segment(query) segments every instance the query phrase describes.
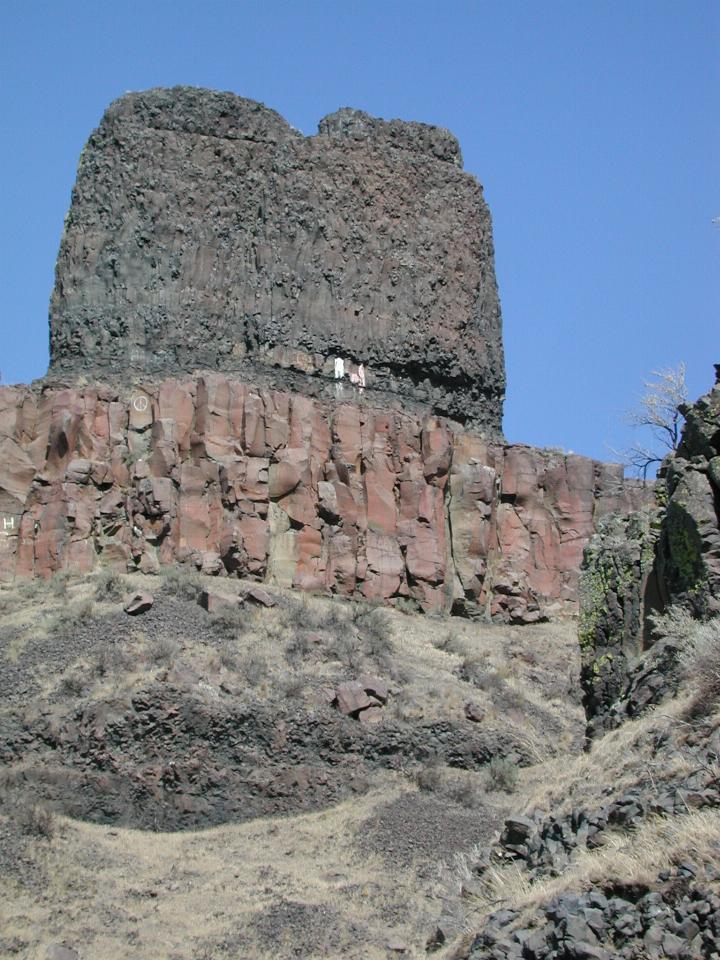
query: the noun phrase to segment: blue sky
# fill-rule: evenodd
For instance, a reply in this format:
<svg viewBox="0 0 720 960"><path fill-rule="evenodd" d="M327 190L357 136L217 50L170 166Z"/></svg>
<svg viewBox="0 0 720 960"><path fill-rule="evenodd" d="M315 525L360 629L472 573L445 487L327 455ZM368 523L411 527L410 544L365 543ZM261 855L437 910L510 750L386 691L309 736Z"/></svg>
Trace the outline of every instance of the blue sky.
<svg viewBox="0 0 720 960"><path fill-rule="evenodd" d="M354 106L379 116L421 120L450 128L461 142L466 168L482 182L493 215L508 378L505 431L510 441L555 446L604 459L630 441L620 414L634 405L649 371L685 360L691 397L706 391L712 382L712 362L720 362L719 278L720 229L711 224L720 213L718 94L720 87L720 4L703 0L446 0L266 1L164 0L137 2L1 0L0 79L2 227L0 234L0 296L3 382L28 382L47 369L47 313L57 250L80 150L109 102L126 91L183 83L229 90L267 103L305 133L314 133L320 118L341 106Z"/></svg>

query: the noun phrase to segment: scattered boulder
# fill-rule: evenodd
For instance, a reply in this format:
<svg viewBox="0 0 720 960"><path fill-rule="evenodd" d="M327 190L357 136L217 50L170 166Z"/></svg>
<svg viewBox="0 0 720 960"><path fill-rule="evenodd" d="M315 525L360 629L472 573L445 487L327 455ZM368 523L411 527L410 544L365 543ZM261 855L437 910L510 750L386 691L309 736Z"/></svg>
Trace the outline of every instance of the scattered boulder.
<svg viewBox="0 0 720 960"><path fill-rule="evenodd" d="M473 701L467 701L464 705L464 713L467 719L473 722L481 722L484 720L486 713L484 709L480 705Z"/></svg>
<svg viewBox="0 0 720 960"><path fill-rule="evenodd" d="M277 600L265 590L257 586L252 586L243 593L243 600L268 608L272 607L276 605Z"/></svg>
<svg viewBox="0 0 720 960"><path fill-rule="evenodd" d="M364 675L358 679L365 692L383 704L387 702L389 694L389 688L386 682L376 676L370 675Z"/></svg>
<svg viewBox="0 0 720 960"><path fill-rule="evenodd" d="M231 600L221 595L206 589L203 589L198 598L198 604L210 614L215 614L232 609L236 609L238 605L237 602Z"/></svg>
<svg viewBox="0 0 720 960"><path fill-rule="evenodd" d="M362 685L358 680L341 683L335 689L335 696L334 701L338 709L343 715L350 716L355 715L371 706L376 702L367 695Z"/></svg>
<svg viewBox="0 0 720 960"><path fill-rule="evenodd" d="M377 676L365 675L357 680L343 682L335 688L331 702L343 715L351 716L365 724L372 724L378 722L382 717L382 707L387 702L389 695L389 688L386 682Z"/></svg>
<svg viewBox="0 0 720 960"><path fill-rule="evenodd" d="M378 704L370 704L368 707L359 711L358 716L360 723L368 725L374 724L380 722L383 716L383 712L382 707Z"/></svg>
<svg viewBox="0 0 720 960"><path fill-rule="evenodd" d="M143 592L138 592L126 603L123 609L129 615L134 616L142 614L148 611L153 606L154 598L151 594Z"/></svg>

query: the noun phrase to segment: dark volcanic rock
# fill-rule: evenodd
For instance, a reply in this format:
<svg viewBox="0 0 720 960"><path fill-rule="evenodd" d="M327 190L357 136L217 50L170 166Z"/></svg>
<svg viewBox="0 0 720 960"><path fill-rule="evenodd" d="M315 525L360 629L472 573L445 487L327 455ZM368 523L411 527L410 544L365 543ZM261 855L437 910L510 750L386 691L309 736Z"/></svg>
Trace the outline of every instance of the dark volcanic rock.
<svg viewBox="0 0 720 960"><path fill-rule="evenodd" d="M627 693L628 679L636 659L642 653L648 615L661 606L655 565L660 510L645 509L625 516L612 515L602 519L585 549L579 584L580 605L579 638L582 656L581 678L585 710L589 722L588 733L593 735L617 724L627 717L625 709L613 712L617 700Z"/></svg>
<svg viewBox="0 0 720 960"><path fill-rule="evenodd" d="M261 365L289 368L310 375L332 377L335 357L344 357L346 375L365 363L368 387L400 394L462 421L470 420L499 435L505 379L490 216L477 180L463 171L458 143L448 131L425 124L382 120L345 108L321 121L317 136L304 137L271 109L231 94L178 86L125 95L111 105L83 151L60 251L51 309L51 370L54 374L164 372L205 368L236 370Z"/></svg>
<svg viewBox="0 0 720 960"><path fill-rule="evenodd" d="M680 408L686 420L678 450L664 459L657 481L659 507L602 519L585 549L579 585L580 607L579 637L582 653L582 682L589 736L609 729L664 698L678 686L678 644L671 636L658 643L650 627L652 614L677 604L701 619L720 613L720 365L715 365L716 381L714 387L694 404Z"/></svg>
<svg viewBox="0 0 720 960"><path fill-rule="evenodd" d="M720 611L720 364L715 364L716 381L712 389L694 404L682 408L686 422L676 455L666 460L658 474L665 479L667 491L667 510L663 525L658 554L658 569L670 601L683 604L700 616L717 615Z"/></svg>

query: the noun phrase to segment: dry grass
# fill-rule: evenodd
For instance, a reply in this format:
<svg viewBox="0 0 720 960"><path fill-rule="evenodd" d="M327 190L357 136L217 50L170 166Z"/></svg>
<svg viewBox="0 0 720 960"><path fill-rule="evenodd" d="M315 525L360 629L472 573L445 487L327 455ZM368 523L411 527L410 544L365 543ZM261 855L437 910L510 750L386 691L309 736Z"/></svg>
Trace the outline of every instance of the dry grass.
<svg viewBox="0 0 720 960"><path fill-rule="evenodd" d="M492 912L500 901L506 907L529 912L566 890L581 891L594 885L631 884L652 886L656 882L658 873L684 861L717 867L720 863L720 809L707 809L673 817L649 819L634 831L609 833L603 846L593 850L582 849L559 877L542 878L534 883L522 865L515 863L488 868L483 876L484 896L477 899L475 906L479 916Z"/></svg>
<svg viewBox="0 0 720 960"><path fill-rule="evenodd" d="M315 910L328 910L327 928L334 936L331 947L302 947L302 957L386 958L389 938L407 943L407 957L425 957L425 939L442 906L437 885L419 879L411 868L379 859L362 846L364 825L377 809L410 788L401 775L377 772L370 793L316 814L258 820L195 833L156 834L87 825L56 817L53 839L29 838L50 881L40 896L10 883L3 907L5 935L29 939L28 960L42 960L48 943L67 941L104 960L150 955L161 960L195 960L242 956L259 960L294 956L299 941L289 920L284 940L268 941L268 927L274 907L287 902L307 909L310 923ZM243 622L216 623L202 638L179 635L170 645L146 634L140 617L121 649L101 647L69 666L63 676L83 680L83 695L91 700L131 690L169 667L191 670L200 678L193 695L208 696L226 680L246 695L292 701L293 707L316 706L324 689L369 669L392 681L387 716L415 723L442 720L465 724L464 703L476 699L486 712L481 729L490 736L513 729L538 761L559 750L567 767L569 751L576 749L583 722L579 705L551 697L550 681L570 685L579 665L572 622L518 628L412 616L348 602L296 595L273 587L279 605L271 609L243 610ZM48 620L64 606L72 608L98 596L98 609L112 611L105 575L63 581L63 597L41 591L42 604L25 621L22 603L13 615L37 633L38 611ZM123 575L126 593L142 588L158 595L163 583L174 596L194 600L204 586L234 602L244 584L199 576L192 571L174 571L161 578ZM440 793L443 799L474 808L484 796L484 774L444 769ZM500 679L483 689L461 675L465 659L481 664L483 673ZM537 716L552 702L558 729L549 731ZM518 803L525 798L531 770L520 771ZM45 678L48 697L57 690L58 676Z"/></svg>
<svg viewBox="0 0 720 960"><path fill-rule="evenodd" d="M386 958L388 937L408 943L408 957L424 956L424 935L437 906L429 895L420 891L412 871L381 862L357 849L356 837L360 827L379 805L399 795L402 787L389 776L377 791L318 814L260 820L193 833L162 834L98 827L58 817L55 837L36 848L48 877L47 889L31 901L27 892L10 882L4 898L4 935L32 939L28 960L44 958L47 945L62 940L82 946L88 955L109 960L126 960L129 955L196 960L206 954L214 958L242 956L259 960L294 956L300 932L289 928L285 949L281 930L273 941L261 936L263 923L254 926L273 904L288 902L322 910L339 917L338 932L331 951L310 948L302 957ZM321 944L321 930L314 930L314 938ZM222 943L238 945L225 951Z"/></svg>
<svg viewBox="0 0 720 960"><path fill-rule="evenodd" d="M594 850L583 849L558 877L533 880L522 864L515 862L487 868L482 875L481 894L462 900L464 926L469 930L480 929L485 918L498 909L513 909L521 912L513 925L524 926L540 907L559 895L570 891L577 895L593 886L644 885L652 888L660 872L687 861L697 865L720 866L720 810L698 811L670 818L657 818L646 821L635 831L609 834L604 845ZM438 893L445 898L458 897L464 881L476 878L469 869L480 851L471 851L469 855L460 855L438 872ZM448 960L455 955L455 945L436 954L439 960Z"/></svg>
<svg viewBox="0 0 720 960"><path fill-rule="evenodd" d="M571 756L553 758L538 766L523 771L523 810L528 811L536 809L560 815L596 796L598 783L610 783L619 791L625 790L644 780L663 779L682 772L691 773L694 767L680 749L670 760L663 760L662 768L655 768L650 759L651 751L647 748L657 734L680 726L691 701L691 694L684 694L677 699L664 703L635 720L631 720L593 742L589 751Z"/></svg>

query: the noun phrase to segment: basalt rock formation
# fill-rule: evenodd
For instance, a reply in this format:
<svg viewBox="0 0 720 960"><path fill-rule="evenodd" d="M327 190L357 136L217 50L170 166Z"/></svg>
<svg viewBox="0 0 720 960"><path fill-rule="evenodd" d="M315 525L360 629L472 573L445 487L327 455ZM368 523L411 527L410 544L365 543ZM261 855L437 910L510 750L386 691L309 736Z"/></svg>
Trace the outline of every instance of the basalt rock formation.
<svg viewBox="0 0 720 960"><path fill-rule="evenodd" d="M193 379L171 379L122 392L104 385L81 388L0 388L0 496L5 535L0 539L2 573L47 576L58 570L89 571L100 563L153 572L162 564L189 561L209 574L236 575L307 590L396 603L403 599L426 611L451 610L523 623L576 607L578 574L583 548L603 515L640 508L652 491L622 479L622 468L578 456L491 443L427 413L422 419L401 410L371 408L367 401L328 404L297 394L258 389L218 373Z"/></svg>
<svg viewBox="0 0 720 960"><path fill-rule="evenodd" d="M582 678L590 734L615 726L666 696L677 685L676 648L666 643L655 646L650 615L677 605L696 617L705 618L720 614L720 363L713 388L696 402L682 410L686 420L678 450L666 458L658 474L657 489L658 503L630 516L607 518L587 546L583 560L579 590L581 599L580 637L583 659Z"/></svg>
<svg viewBox="0 0 720 960"><path fill-rule="evenodd" d="M681 602L701 616L720 614L720 364L715 364L715 383L711 390L694 404L688 405L682 410L686 422L677 452L663 464L661 472L666 485L667 505L658 552L658 567L670 602Z"/></svg>
<svg viewBox="0 0 720 960"><path fill-rule="evenodd" d="M64 376L126 377L146 373L169 375L205 369L240 372L246 378L264 367L280 367L304 374L292 388L304 392L333 375L335 357L344 358L346 373L364 363L368 389L387 391L500 437L505 378L490 215L477 179L463 171L459 145L449 131L419 123L380 120L346 108L321 120L317 135L306 138L270 108L232 94L183 87L129 94L112 103L83 151L60 250L51 305L51 373Z"/></svg>
<svg viewBox="0 0 720 960"><path fill-rule="evenodd" d="M51 310L51 370L44 384L0 393L0 569L4 577L90 570L99 563L152 572L162 564L187 561L209 573L241 576L297 588L522 622L577 608L577 577L583 548L602 516L641 507L653 493L623 480L621 468L574 456L503 444L501 430L504 366L490 218L479 183L462 169L459 145L448 131L422 124L379 120L346 108L320 121L318 135L306 138L265 106L230 94L180 87L126 95L111 105L83 151L58 260Z"/></svg>

